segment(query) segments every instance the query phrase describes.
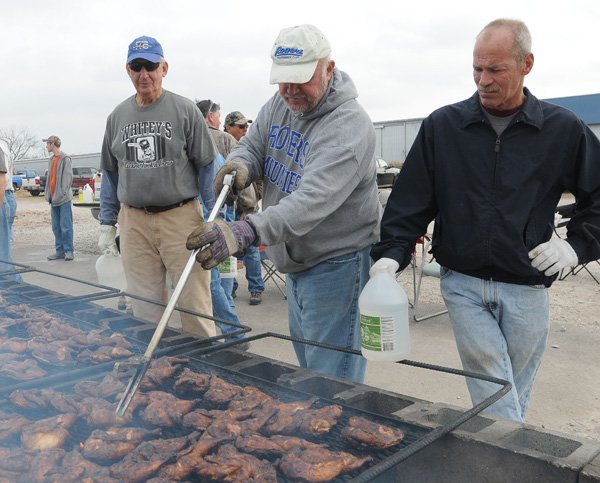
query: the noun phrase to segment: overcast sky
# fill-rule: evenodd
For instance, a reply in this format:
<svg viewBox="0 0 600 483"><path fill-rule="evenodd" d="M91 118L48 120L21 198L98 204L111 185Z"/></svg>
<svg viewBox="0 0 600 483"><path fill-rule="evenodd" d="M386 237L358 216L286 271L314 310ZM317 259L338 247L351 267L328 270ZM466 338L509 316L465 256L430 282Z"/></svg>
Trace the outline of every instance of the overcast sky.
<svg viewBox="0 0 600 483"><path fill-rule="evenodd" d="M302 0L293 2L264 0L251 1L115 0L95 1L65 0L0 0L2 19L0 38L3 48L2 94L0 98L0 129L24 128L40 138L55 134L62 138L64 151L71 154L100 152L106 117L118 103L135 91L124 69L128 44L137 36L150 35L161 41L170 69L162 87L192 99L210 99L221 104L223 115L237 109L252 119L275 90L269 83L270 49L281 28L308 22L318 26L331 41L333 61L353 78L359 92L359 99L374 121L424 117L437 107L469 97L475 91L471 73L473 39L488 21L501 16L525 20L532 33L535 64L525 83L539 99L600 92L600 57L598 50L599 0L540 1L506 0L502 2L418 0L402 1L366 1Z"/></svg>

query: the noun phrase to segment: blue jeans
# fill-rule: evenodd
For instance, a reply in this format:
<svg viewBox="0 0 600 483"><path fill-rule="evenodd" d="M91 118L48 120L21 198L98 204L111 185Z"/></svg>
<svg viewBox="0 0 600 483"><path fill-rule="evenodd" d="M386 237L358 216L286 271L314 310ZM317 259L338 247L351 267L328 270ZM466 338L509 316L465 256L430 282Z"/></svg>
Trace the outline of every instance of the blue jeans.
<svg viewBox="0 0 600 483"><path fill-rule="evenodd" d="M73 252L73 219L71 202L66 203L56 207L51 205L51 215L52 229L55 239L55 247L56 253L63 254L67 252Z"/></svg>
<svg viewBox="0 0 600 483"><path fill-rule="evenodd" d="M11 255L9 235L9 224L10 210L9 203L5 196L2 204L0 207L0 260L12 261ZM0 272L13 270L15 267L11 265L0 263Z"/></svg>
<svg viewBox="0 0 600 483"><path fill-rule="evenodd" d="M233 298L232 293L234 289L235 283L235 278L224 278L219 274L221 284L225 292L228 301L231 308L235 308L235 302Z"/></svg>
<svg viewBox="0 0 600 483"><path fill-rule="evenodd" d="M218 268L216 267L211 270L211 281L210 286L213 309L213 316L216 318L235 323L240 324L240 321L229 302L225 289L222 284L222 281L227 280L221 278ZM222 334L225 334L239 330L238 328L216 321L215 320L216 325L220 329ZM244 338L244 334L237 334L239 335L232 336L231 339L239 339Z"/></svg>
<svg viewBox="0 0 600 483"><path fill-rule="evenodd" d="M504 283L472 277L441 267L441 291L447 307L464 370L508 380L513 386L510 392L486 410L489 414L524 423L533 384L542 360L549 332L549 305L548 290L543 286L529 286ZM466 380L473 404L477 404L498 390L500 385L470 378Z"/></svg>
<svg viewBox="0 0 600 483"><path fill-rule="evenodd" d="M305 271L287 274L288 313L290 333L292 337L305 339L356 350L360 350L360 337L358 299L360 293L367 281L370 265L369 248L329 259ZM301 366L322 373L363 383L367 362L363 357L294 342L294 349Z"/></svg>
<svg viewBox="0 0 600 483"><path fill-rule="evenodd" d="M9 226L9 239L12 244L14 237L13 225L16 215L17 207L17 203L14 194L13 190L6 190L5 195L5 199L7 200L9 208L9 216L8 220Z"/></svg>
<svg viewBox="0 0 600 483"><path fill-rule="evenodd" d="M252 293L255 292L263 292L265 288L261 272L261 258L258 246L250 246L245 250L244 257L245 274L248 284L248 291Z"/></svg>

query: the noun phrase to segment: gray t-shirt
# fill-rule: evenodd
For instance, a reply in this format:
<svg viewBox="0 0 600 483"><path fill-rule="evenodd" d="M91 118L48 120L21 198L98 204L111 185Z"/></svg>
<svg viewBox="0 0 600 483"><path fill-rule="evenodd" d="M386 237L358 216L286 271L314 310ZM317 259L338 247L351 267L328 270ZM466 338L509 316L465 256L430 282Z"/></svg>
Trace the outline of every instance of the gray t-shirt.
<svg viewBox="0 0 600 483"><path fill-rule="evenodd" d="M0 149L0 172L2 172L6 173L8 169L7 163L6 160L4 153L2 149Z"/></svg>
<svg viewBox="0 0 600 483"><path fill-rule="evenodd" d="M118 170L117 196L120 202L136 207L153 206L165 206L199 196L198 169L209 164L216 158L216 152L207 126L199 110L192 101L164 89L161 97L150 106L140 107L135 103L135 96L130 97L117 106L108 117L101 155L101 169L111 171Z"/></svg>

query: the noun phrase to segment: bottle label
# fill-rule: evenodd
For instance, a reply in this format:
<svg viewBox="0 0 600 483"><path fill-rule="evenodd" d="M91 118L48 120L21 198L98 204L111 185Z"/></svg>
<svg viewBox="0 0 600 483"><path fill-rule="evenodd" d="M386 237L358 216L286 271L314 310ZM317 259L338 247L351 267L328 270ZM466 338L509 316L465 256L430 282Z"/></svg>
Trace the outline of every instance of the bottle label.
<svg viewBox="0 0 600 483"><path fill-rule="evenodd" d="M220 273L222 278L232 278L236 276L237 272L237 257L229 257L224 260L218 265L218 269Z"/></svg>
<svg viewBox="0 0 600 483"><path fill-rule="evenodd" d="M365 349L380 352L393 351L395 348L395 333L394 318L390 316L384 316L380 317L361 314L360 317L361 341L361 346Z"/></svg>

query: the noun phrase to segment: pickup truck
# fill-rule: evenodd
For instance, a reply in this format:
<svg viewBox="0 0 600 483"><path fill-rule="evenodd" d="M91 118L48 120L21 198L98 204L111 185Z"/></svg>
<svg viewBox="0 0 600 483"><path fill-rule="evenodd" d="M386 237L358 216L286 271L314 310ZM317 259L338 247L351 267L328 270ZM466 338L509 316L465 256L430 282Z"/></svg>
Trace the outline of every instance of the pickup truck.
<svg viewBox="0 0 600 483"><path fill-rule="evenodd" d="M12 176L12 184L15 192L21 189L22 185L22 178L20 175L14 174Z"/></svg>
<svg viewBox="0 0 600 483"><path fill-rule="evenodd" d="M40 184L40 179L36 170L26 169L25 170L17 171L14 177L19 176L21 179L21 188L29 192L33 196L39 196L43 191Z"/></svg>
<svg viewBox="0 0 600 483"><path fill-rule="evenodd" d="M73 194L74 196L78 193L80 189L83 189L86 184L89 184L92 189L94 189L94 178L97 172L96 168L90 167L73 167L73 180L71 185ZM42 191L44 191L47 180L47 176L48 172L46 170L44 175L40 176L39 179Z"/></svg>

